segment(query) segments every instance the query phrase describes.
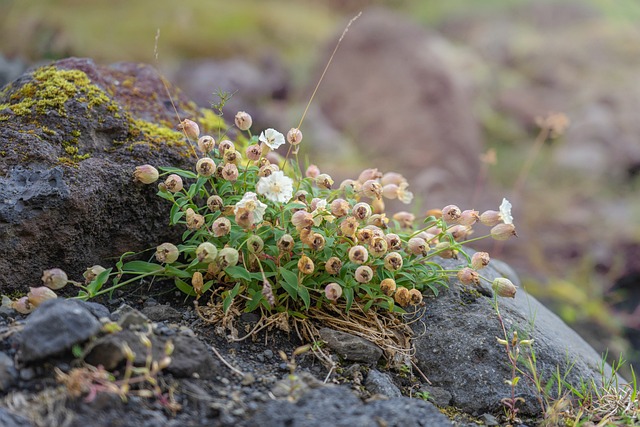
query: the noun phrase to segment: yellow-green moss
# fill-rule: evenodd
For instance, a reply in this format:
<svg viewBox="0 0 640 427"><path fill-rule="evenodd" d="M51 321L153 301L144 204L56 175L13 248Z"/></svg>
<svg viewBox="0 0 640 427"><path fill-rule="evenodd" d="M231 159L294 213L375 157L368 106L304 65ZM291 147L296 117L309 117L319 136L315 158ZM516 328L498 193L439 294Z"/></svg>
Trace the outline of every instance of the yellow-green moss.
<svg viewBox="0 0 640 427"><path fill-rule="evenodd" d="M183 134L168 127L156 124L139 119L131 119L130 128L130 134L135 139L142 138L145 142L156 145L163 144L167 146L175 146L179 147L187 145Z"/></svg>
<svg viewBox="0 0 640 427"><path fill-rule="evenodd" d="M201 108L199 112L201 116L196 120L204 134L213 133L220 130L223 131L227 129L227 126L223 118L214 113L211 109Z"/></svg>

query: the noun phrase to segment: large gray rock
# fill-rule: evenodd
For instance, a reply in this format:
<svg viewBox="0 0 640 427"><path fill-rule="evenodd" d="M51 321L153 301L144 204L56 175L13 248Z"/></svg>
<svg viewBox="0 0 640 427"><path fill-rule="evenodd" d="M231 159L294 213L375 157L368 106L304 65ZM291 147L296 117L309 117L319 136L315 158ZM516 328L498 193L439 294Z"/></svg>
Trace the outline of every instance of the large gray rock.
<svg viewBox="0 0 640 427"><path fill-rule="evenodd" d="M451 203L461 203L469 199L479 168L478 156L482 149L478 126L472 114L470 94L465 79L448 59L454 47L436 33L427 30L403 16L381 9L368 9L355 23L344 39L316 96L315 102L332 124L352 137L356 148L354 154L345 160L353 165L353 156L368 167L377 167L383 171L397 170L408 178L414 192L427 198L431 207L439 207ZM335 150L324 152L331 169L342 163ZM319 140L316 145L322 159L325 141ZM333 38L324 59L335 46Z"/></svg>
<svg viewBox="0 0 640 427"><path fill-rule="evenodd" d="M383 352L381 348L369 341L360 337L347 333L327 328L322 328L319 332L322 339L327 345L330 348L340 356L347 360L357 362L362 362L370 364L376 364Z"/></svg>
<svg viewBox="0 0 640 427"><path fill-rule="evenodd" d="M285 400L271 401L259 409L250 420L240 425L247 426L292 427L323 427L329 425L340 427L383 425L389 427L449 427L453 424L433 405L422 400L403 397L386 400L377 400L365 404L347 388L343 387L325 386L310 391L295 403Z"/></svg>
<svg viewBox="0 0 640 427"><path fill-rule="evenodd" d="M180 166L192 168L191 150L183 135L174 130L178 121L160 76L148 64L120 63L108 67L96 65L91 59L69 58L26 73L0 91L0 236L0 285L6 294L39 283L43 269L60 267L78 281L80 273L89 266L102 263L106 266L123 253L149 248L177 235L178 231L167 226L168 204L155 195L156 187L132 183L132 173L136 165L148 163L157 166ZM200 110L169 85L180 116L201 120ZM200 121L202 132L211 131L206 121Z"/></svg>
<svg viewBox="0 0 640 427"><path fill-rule="evenodd" d="M452 280L449 289L445 290L435 299L428 301L426 312L421 320L414 325L417 336L415 340L417 364L434 385L446 390L452 395L451 404L463 411L477 415L487 412L497 413L502 411L501 399L511 396L511 388L504 381L512 378L505 348L497 342L496 337L504 338L492 299L464 286L456 280ZM520 339L529 338L534 339L533 347L537 360L537 373L546 384L558 368L566 381L576 386L582 381L591 378L600 378L599 369L601 358L586 342L560 319L523 290L519 288L514 299L498 298L498 306L510 338L513 331L518 331ZM520 408L523 413L534 415L540 412L532 382L522 379L516 388L516 395L524 398L525 402ZM499 277L508 277L517 284L518 280L508 268L499 262L491 261L490 265L481 271L482 276L490 280ZM446 269L461 265L463 261L447 260L438 260ZM521 355L526 356L525 346Z"/></svg>

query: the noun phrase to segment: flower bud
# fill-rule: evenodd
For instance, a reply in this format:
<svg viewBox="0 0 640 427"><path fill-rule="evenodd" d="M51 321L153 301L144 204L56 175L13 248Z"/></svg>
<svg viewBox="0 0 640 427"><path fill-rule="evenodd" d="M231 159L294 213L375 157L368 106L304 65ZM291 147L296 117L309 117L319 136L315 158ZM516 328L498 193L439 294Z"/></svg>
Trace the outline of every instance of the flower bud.
<svg viewBox="0 0 640 427"><path fill-rule="evenodd" d="M352 212L353 216L357 218L359 220L364 221L368 219L371 215L372 213L371 207L369 204L362 202L358 202L353 208Z"/></svg>
<svg viewBox="0 0 640 427"><path fill-rule="evenodd" d="M315 251L318 251L324 248L326 241L323 235L319 233L313 233L311 236L309 244L310 248Z"/></svg>
<svg viewBox="0 0 640 427"><path fill-rule="evenodd" d="M219 143L219 153L221 157L225 157L224 156L227 151L235 151L235 146L233 142L229 140L224 140Z"/></svg>
<svg viewBox="0 0 640 427"><path fill-rule="evenodd" d="M279 248L280 253L287 253L292 251L294 247L294 242L295 244L293 237L289 234L285 234L278 240L277 244L278 250Z"/></svg>
<svg viewBox="0 0 640 427"><path fill-rule="evenodd" d="M388 247L386 240L381 236L374 236L371 240L369 247L369 251L373 257L381 257L387 253Z"/></svg>
<svg viewBox="0 0 640 427"><path fill-rule="evenodd" d="M458 242L464 240L471 234L472 234L472 230L470 226L466 226L458 224L452 226L447 229L447 232L451 234L454 240Z"/></svg>
<svg viewBox="0 0 640 427"><path fill-rule="evenodd" d="M368 259L368 251L364 246L360 245L356 245L349 249L348 256L350 261L356 264L364 264Z"/></svg>
<svg viewBox="0 0 640 427"><path fill-rule="evenodd" d="M302 274L309 275L313 273L315 268L313 261L307 256L306 255L302 255L297 264L299 270Z"/></svg>
<svg viewBox="0 0 640 427"><path fill-rule="evenodd" d="M385 295L390 296L396 291L396 283L394 279L390 278L385 278L380 284L380 288L381 290Z"/></svg>
<svg viewBox="0 0 640 427"><path fill-rule="evenodd" d="M494 226L501 222L500 212L493 210L487 210L481 214L479 218L481 223L487 226Z"/></svg>
<svg viewBox="0 0 640 427"><path fill-rule="evenodd" d="M325 295L327 299L334 302L338 300L342 294L342 288L339 284L335 283L329 283L325 288Z"/></svg>
<svg viewBox="0 0 640 427"><path fill-rule="evenodd" d="M412 228L415 220L415 215L408 212L402 211L394 214L392 218L398 222L401 228Z"/></svg>
<svg viewBox="0 0 640 427"><path fill-rule="evenodd" d="M302 210L295 212L292 216L291 221L294 226L299 230L305 227L309 227L309 226L313 225L313 215L309 212Z"/></svg>
<svg viewBox="0 0 640 427"><path fill-rule="evenodd" d="M411 254L416 255L421 255L426 256L429 250L429 246L425 240L419 237L414 237L409 239L408 244L408 249Z"/></svg>
<svg viewBox="0 0 640 427"><path fill-rule="evenodd" d="M148 165L136 166L133 176L134 176L134 181L140 182L144 184L151 184L157 181L159 177L159 173L157 169L153 166L146 164Z"/></svg>
<svg viewBox="0 0 640 427"><path fill-rule="evenodd" d="M389 250L397 250L401 249L402 242L400 238L397 234L392 233L388 233L384 237L387 242L387 246Z"/></svg>
<svg viewBox="0 0 640 427"><path fill-rule="evenodd" d="M239 252L235 248L229 247L225 247L218 252L218 262L220 263L220 267L223 269L237 265L239 258Z"/></svg>
<svg viewBox="0 0 640 427"><path fill-rule="evenodd" d="M382 187L382 195L386 198L392 200L397 198L398 196L398 192L399 188L398 185L394 184L387 184Z"/></svg>
<svg viewBox="0 0 640 427"><path fill-rule="evenodd" d="M457 277L460 282L465 285L476 285L476 286L480 284L480 277L478 273L473 269L466 267L461 269L457 273Z"/></svg>
<svg viewBox="0 0 640 427"><path fill-rule="evenodd" d="M325 270L328 274L333 275L337 275L339 274L342 267L342 262L339 258L335 257L330 257L325 264Z"/></svg>
<svg viewBox="0 0 640 427"><path fill-rule="evenodd" d="M356 233L357 240L362 243L369 243L373 237L373 230L365 228L358 230Z"/></svg>
<svg viewBox="0 0 640 427"><path fill-rule="evenodd" d="M174 262L178 259L180 253L178 248L174 245L170 243L163 243L156 248L155 256L157 261L161 263L165 263L170 264Z"/></svg>
<svg viewBox="0 0 640 427"><path fill-rule="evenodd" d="M194 290L198 296L202 294L202 290L204 285L204 281L203 276L201 272L194 272L191 280L192 286Z"/></svg>
<svg viewBox="0 0 640 427"><path fill-rule="evenodd" d="M249 160L256 161L260 159L261 155L261 149L259 145L258 144L255 144L248 146L245 151L245 154Z"/></svg>
<svg viewBox="0 0 640 427"><path fill-rule="evenodd" d="M22 314L28 314L32 312L34 310L35 306L34 306L29 302L29 298L27 296L23 296L17 300L12 302L11 307L12 308L16 311Z"/></svg>
<svg viewBox="0 0 640 427"><path fill-rule="evenodd" d="M395 172L387 172L380 178L381 185L385 186L391 184L395 184L393 185L399 186L402 184L407 182L405 178L400 174Z"/></svg>
<svg viewBox="0 0 640 427"><path fill-rule="evenodd" d="M493 280L492 285L493 290L497 293L498 296L514 298L516 293L517 288L509 279L505 278L497 278Z"/></svg>
<svg viewBox="0 0 640 427"><path fill-rule="evenodd" d="M390 252L385 256L384 261L384 266L386 270L392 271L396 271L402 268L403 264L403 260L401 255L397 252Z"/></svg>
<svg viewBox="0 0 640 427"><path fill-rule="evenodd" d="M474 210L466 210L462 212L458 222L460 225L467 226L471 226L477 222L480 218L479 216L479 212Z"/></svg>
<svg viewBox="0 0 640 427"><path fill-rule="evenodd" d="M199 214L195 213L195 212L192 208L188 208L185 215L187 228L191 230L195 230L199 229L204 225L205 221L203 216Z"/></svg>
<svg viewBox="0 0 640 427"><path fill-rule="evenodd" d="M358 225L357 221L354 216L349 216L344 219L340 224L340 230L343 236L351 238L354 238L357 230Z"/></svg>
<svg viewBox="0 0 640 427"><path fill-rule="evenodd" d="M340 187L339 185L340 190L345 191L348 195L349 193L350 192L357 192L361 190L361 183L352 179L345 179L345 180L341 182Z"/></svg>
<svg viewBox="0 0 640 427"><path fill-rule="evenodd" d="M355 279L360 283L366 283L370 282L373 277L373 271L370 267L365 265L361 265L356 269L355 274Z"/></svg>
<svg viewBox="0 0 640 427"><path fill-rule="evenodd" d="M238 178L239 173L236 165L232 163L228 163L223 167L222 172L222 176L224 180L235 182Z"/></svg>
<svg viewBox="0 0 640 427"><path fill-rule="evenodd" d="M379 169L375 168L369 168L371 169L366 169L361 172L358 178L358 181L363 184L370 180L376 180L381 177L382 177L382 173L377 170Z"/></svg>
<svg viewBox="0 0 640 427"><path fill-rule="evenodd" d="M199 159L196 165L196 171L200 176L204 177L208 177L212 175L216 171L216 167L215 163L211 158L207 157L202 157L204 158Z"/></svg>
<svg viewBox="0 0 640 427"><path fill-rule="evenodd" d="M231 224L229 219L225 217L218 217L213 223L211 228L213 233L215 237L221 237L226 235L230 233L231 229Z"/></svg>
<svg viewBox="0 0 640 427"><path fill-rule="evenodd" d="M220 196L216 195L211 195L207 200L207 205L208 209L214 212L220 211L223 208L224 204L223 200Z"/></svg>
<svg viewBox="0 0 640 427"><path fill-rule="evenodd" d="M338 198L333 201L330 206L331 208L331 213L336 217L341 217L345 216L349 213L350 209L349 203L345 199Z"/></svg>
<svg viewBox="0 0 640 427"><path fill-rule="evenodd" d="M200 134L200 130L197 123L188 119L184 119L177 127L178 129L183 131L189 139L197 140Z"/></svg>
<svg viewBox="0 0 640 427"><path fill-rule="evenodd" d="M183 188L183 181L181 177L176 174L172 174L168 176L164 182L164 185L167 191L174 193L181 191Z"/></svg>
<svg viewBox="0 0 640 427"><path fill-rule="evenodd" d="M264 247L264 242L262 238L260 236L256 235L251 235L247 240L247 247L250 253L258 254L261 253Z"/></svg>
<svg viewBox="0 0 640 427"><path fill-rule="evenodd" d="M215 147L215 142L214 138L208 135L201 136L198 140L197 144L200 151L206 154L212 151Z"/></svg>
<svg viewBox="0 0 640 427"><path fill-rule="evenodd" d="M488 265L490 261L490 257L489 253L485 252L477 252L472 255L471 260L471 267L476 270L480 270Z"/></svg>
<svg viewBox="0 0 640 427"><path fill-rule="evenodd" d="M460 220L462 212L461 212L460 208L455 205L448 205L442 209L442 218L449 224L456 224Z"/></svg>
<svg viewBox="0 0 640 427"><path fill-rule="evenodd" d="M316 176L315 181L318 186L322 188L328 189L332 189L331 188L334 182L332 178L327 174L320 174Z"/></svg>
<svg viewBox="0 0 640 427"><path fill-rule="evenodd" d="M314 179L320 175L320 171L317 165L312 164L307 167L307 168L305 172L306 177Z"/></svg>
<svg viewBox="0 0 640 427"><path fill-rule="evenodd" d="M100 274L107 269L99 265L94 265L94 266L87 268L85 272L84 271L83 276L85 279L85 284L89 284L91 282Z"/></svg>
<svg viewBox="0 0 640 427"><path fill-rule="evenodd" d="M418 305L422 303L423 297L422 293L417 289L413 289L409 290L410 302L413 305Z"/></svg>
<svg viewBox="0 0 640 427"><path fill-rule="evenodd" d="M67 274L62 270L58 268L46 270L43 273L42 280L45 286L51 289L57 290L63 288L67 284L68 280Z"/></svg>
<svg viewBox="0 0 640 427"><path fill-rule="evenodd" d="M448 242L440 242L435 245L434 249L441 258L448 259L457 259L457 255L458 251L451 248L451 244Z"/></svg>
<svg viewBox="0 0 640 427"><path fill-rule="evenodd" d="M55 292L47 287L43 286L44 287L34 287L36 288L31 287L30 291L27 295L28 300L29 304L35 307L39 306L41 304L45 301L51 299L58 298Z"/></svg>
<svg viewBox="0 0 640 427"><path fill-rule="evenodd" d="M217 247L213 244L209 242L203 242L197 247L196 251L196 255L199 262L203 262L208 264L214 262L217 256L217 251L218 253Z"/></svg>
<svg viewBox="0 0 640 427"><path fill-rule="evenodd" d="M291 128L288 132L286 137L288 142L292 145L299 145L303 138L303 136L300 130L296 128Z"/></svg>
<svg viewBox="0 0 640 427"><path fill-rule="evenodd" d="M252 117L247 113L243 111L239 111L235 116L235 117L234 121L237 128L243 131L246 131L251 128L252 124Z"/></svg>
<svg viewBox="0 0 640 427"><path fill-rule="evenodd" d="M403 287L401 287L396 290L394 297L395 302L399 305L403 307L409 305L411 301L411 297L410 293L408 289Z"/></svg>
<svg viewBox="0 0 640 427"><path fill-rule="evenodd" d="M490 232L491 236L494 240L498 240L500 241L507 240L513 236L517 236L514 224L507 224L501 223L503 224L498 224L493 227Z"/></svg>
<svg viewBox="0 0 640 427"><path fill-rule="evenodd" d="M378 181L370 179L364 182L362 186L362 191L365 196L375 199L380 199L382 196L382 187Z"/></svg>

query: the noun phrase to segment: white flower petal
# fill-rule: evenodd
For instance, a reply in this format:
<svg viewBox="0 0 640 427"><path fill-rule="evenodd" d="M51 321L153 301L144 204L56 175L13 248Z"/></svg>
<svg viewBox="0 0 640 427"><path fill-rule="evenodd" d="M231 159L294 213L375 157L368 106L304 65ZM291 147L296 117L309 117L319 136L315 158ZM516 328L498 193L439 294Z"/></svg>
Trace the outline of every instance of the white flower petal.
<svg viewBox="0 0 640 427"><path fill-rule="evenodd" d="M512 224L513 222L513 218L511 212L512 206L510 202L505 198L503 198L503 200L499 208L500 216L505 224Z"/></svg>
<svg viewBox="0 0 640 427"><path fill-rule="evenodd" d="M274 150L280 146L285 143L285 138L283 134L279 132L272 128L269 128L261 133L259 140L270 148Z"/></svg>

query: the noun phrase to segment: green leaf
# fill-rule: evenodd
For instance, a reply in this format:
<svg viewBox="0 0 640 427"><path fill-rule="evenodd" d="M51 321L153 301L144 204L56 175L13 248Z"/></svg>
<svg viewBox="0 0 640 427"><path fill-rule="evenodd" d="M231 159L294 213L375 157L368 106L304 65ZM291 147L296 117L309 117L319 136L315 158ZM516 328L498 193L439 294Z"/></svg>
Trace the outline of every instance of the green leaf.
<svg viewBox="0 0 640 427"><path fill-rule="evenodd" d="M257 309L260 304L262 299L264 299L264 297L261 292L262 291L255 291L253 295L251 300L246 306L245 311L247 312L251 312Z"/></svg>
<svg viewBox="0 0 640 427"><path fill-rule="evenodd" d="M171 209L170 212L170 225L175 225L181 218L184 214L183 210L182 212L180 205L174 204Z"/></svg>
<svg viewBox="0 0 640 427"><path fill-rule="evenodd" d="M182 292L190 296L196 296L196 293L192 286L183 281L176 277L174 281L176 287Z"/></svg>
<svg viewBox="0 0 640 427"><path fill-rule="evenodd" d="M346 302L346 311L349 311L353 303L354 299L354 292L353 288L351 288L345 287L343 290L343 294L345 298Z"/></svg>
<svg viewBox="0 0 640 427"><path fill-rule="evenodd" d="M107 280L112 270L112 267L102 272L89 283L87 287L88 292L91 297L95 295L102 287Z"/></svg>
<svg viewBox="0 0 640 427"><path fill-rule="evenodd" d="M296 299L298 295L298 279L296 274L288 270L283 267L280 267L279 271L283 279L280 283L287 293L294 299Z"/></svg>
<svg viewBox="0 0 640 427"><path fill-rule="evenodd" d="M371 299L364 305L363 310L365 312L367 312L371 307L375 300L373 299Z"/></svg>
<svg viewBox="0 0 640 427"><path fill-rule="evenodd" d="M130 255L134 255L136 253L134 252L126 252L122 254L119 260L116 264L116 269L117 267L118 272L122 273L122 267L124 262L124 258Z"/></svg>
<svg viewBox="0 0 640 427"><path fill-rule="evenodd" d="M174 201L174 197L173 194L167 191L159 191L155 194L158 196L162 198L172 202Z"/></svg>
<svg viewBox="0 0 640 427"><path fill-rule="evenodd" d="M235 287L230 291L223 301L223 310L225 314L227 313L232 303L234 298L238 293L240 289L240 283L237 283Z"/></svg>
<svg viewBox="0 0 640 427"><path fill-rule="evenodd" d="M241 279L246 281L250 281L251 279L251 273L248 271L242 266L231 266L233 267L229 267L224 270L226 274L235 279Z"/></svg>
<svg viewBox="0 0 640 427"><path fill-rule="evenodd" d="M191 278L192 274L186 271L182 270L181 270L170 265L166 265L168 266L165 266L165 273L169 276L184 278Z"/></svg>
<svg viewBox="0 0 640 427"><path fill-rule="evenodd" d="M183 170L179 168L173 167L159 167L159 171L170 173L174 173L182 177L187 178L195 178L198 176L194 172Z"/></svg>
<svg viewBox="0 0 640 427"><path fill-rule="evenodd" d="M131 261L123 264L122 270L127 272L144 273L149 273L160 272L164 270L163 266L155 263L151 263L143 261Z"/></svg>
<svg viewBox="0 0 640 427"><path fill-rule="evenodd" d="M298 290L298 294L303 301L305 305L305 309L308 310L310 306L310 296L308 290L304 285L300 285L297 290Z"/></svg>

